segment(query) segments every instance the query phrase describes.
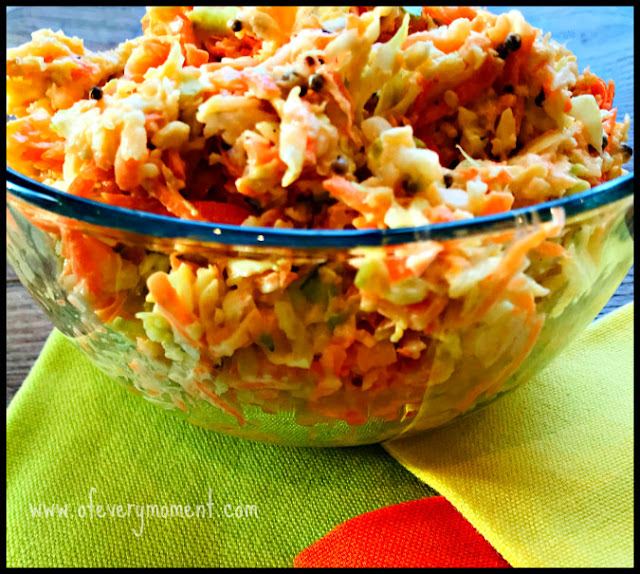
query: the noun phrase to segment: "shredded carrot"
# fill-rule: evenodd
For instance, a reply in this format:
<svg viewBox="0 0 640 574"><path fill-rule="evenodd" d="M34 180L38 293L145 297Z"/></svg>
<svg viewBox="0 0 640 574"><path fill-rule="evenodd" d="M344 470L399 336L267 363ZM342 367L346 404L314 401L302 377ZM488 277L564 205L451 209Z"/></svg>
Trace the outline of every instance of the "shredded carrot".
<svg viewBox="0 0 640 574"><path fill-rule="evenodd" d="M35 162L42 160L64 161L64 146L63 142L29 142L29 147L24 150L21 155L22 159Z"/></svg>
<svg viewBox="0 0 640 574"><path fill-rule="evenodd" d="M508 170L504 168L500 169L493 176L491 168L485 168L481 169L474 167L468 167L468 168L456 170L466 180L472 180L479 176L481 181L491 186L491 184L496 183L508 184L512 181L512 177Z"/></svg>
<svg viewBox="0 0 640 574"><path fill-rule="evenodd" d="M428 329L433 329L435 326L434 321L437 321L439 316L445 309L449 302L449 298L445 295L439 295L431 293L427 296L425 300L418 303L415 303L407 306L408 311L412 314L416 314L429 323Z"/></svg>
<svg viewBox="0 0 640 574"><path fill-rule="evenodd" d="M487 295L476 309L474 314L475 320L480 320L498 299L513 276L517 273L524 258L529 251L546 239L553 230L548 224L542 224L537 230L525 237L516 241L509 247L495 270L488 276L479 283Z"/></svg>
<svg viewBox="0 0 640 574"><path fill-rule="evenodd" d="M506 38L510 32L510 21L506 15L501 15L496 18L494 23L491 28L487 28L487 37L491 40L494 45L498 45L505 41Z"/></svg>
<svg viewBox="0 0 640 574"><path fill-rule="evenodd" d="M515 231L511 230L502 232L494 233L489 236L488 241L495 243L503 243L512 240L515 234Z"/></svg>
<svg viewBox="0 0 640 574"><path fill-rule="evenodd" d="M402 45L402 49L405 50L409 47L418 42L431 41L437 49L447 54L456 51L462 47L466 39L466 37L462 35L455 36L449 35L445 36L437 35L427 31L422 31L409 35Z"/></svg>
<svg viewBox="0 0 640 574"><path fill-rule="evenodd" d="M93 190L96 184L97 183L95 179L85 176L81 173L76 177L70 185L68 189L68 193L81 197L87 198L91 198L93 194Z"/></svg>
<svg viewBox="0 0 640 574"><path fill-rule="evenodd" d="M167 167L171 170L176 178L182 181L186 181L185 165L185 161L181 158L179 149L172 148L165 151L166 163Z"/></svg>
<svg viewBox="0 0 640 574"><path fill-rule="evenodd" d="M173 328L196 346L198 346L198 342L193 339L184 328L197 321L197 317L185 307L180 297L171 284L166 273L160 272L154 272L147 280L147 286L151 295L157 303L161 310L161 314L169 321Z"/></svg>
<svg viewBox="0 0 640 574"><path fill-rule="evenodd" d="M136 49L125 65L125 77L140 81L148 69L160 66L165 62L170 52L171 46L168 42L151 38L146 38L141 45L141 50Z"/></svg>
<svg viewBox="0 0 640 574"><path fill-rule="evenodd" d="M146 112L145 114L144 112L145 122L145 128L148 130L150 126L153 122L157 122L162 119L163 119L164 115L160 113L156 112Z"/></svg>
<svg viewBox="0 0 640 574"><path fill-rule="evenodd" d="M344 113L346 117L346 131L350 136L354 137L353 130L353 105L350 94L344 85L341 75L336 71L331 71L327 70L324 75L329 80L326 85L326 88L333 97L340 108Z"/></svg>
<svg viewBox="0 0 640 574"><path fill-rule="evenodd" d="M74 62L77 65L71 69L71 77L76 80L89 76L96 72L97 67L90 62L83 60L78 60Z"/></svg>
<svg viewBox="0 0 640 574"><path fill-rule="evenodd" d="M202 217L208 221L216 223L235 224L241 224L245 219L251 215L249 210L237 205L207 200L193 200L192 203Z"/></svg>
<svg viewBox="0 0 640 574"><path fill-rule="evenodd" d="M429 16L440 25L444 24L448 25L455 20L459 18L464 18L472 21L477 15L477 11L468 6L427 6L423 8L423 14Z"/></svg>
<svg viewBox="0 0 640 574"><path fill-rule="evenodd" d="M606 147L605 146L604 151L609 152L611 144L613 129L614 129L617 115L617 108L613 108L611 111L610 117L606 119L603 123L603 128L607 136L608 140Z"/></svg>
<svg viewBox="0 0 640 574"><path fill-rule="evenodd" d="M244 426L246 422L240 410L234 409L218 395L214 391L197 380L194 385L211 400L210 401L222 409L222 410L236 418L240 426Z"/></svg>
<svg viewBox="0 0 640 574"><path fill-rule="evenodd" d="M126 301L127 297L127 293L121 291L114 295L111 303L95 309L97 316L106 323L108 323L119 315L122 307Z"/></svg>
<svg viewBox="0 0 640 574"><path fill-rule="evenodd" d="M600 108L603 109L606 104L607 96L607 86L605 82L600 78L596 76L593 82L590 87L591 93L595 98Z"/></svg>
<svg viewBox="0 0 640 574"><path fill-rule="evenodd" d="M309 162L314 162L316 155L316 139L311 137L307 137L306 143L305 154Z"/></svg>
<svg viewBox="0 0 640 574"><path fill-rule="evenodd" d="M180 218L193 220L198 219L197 212L191 203L184 198L180 193L163 183L157 182L151 189L151 194L171 213Z"/></svg>
<svg viewBox="0 0 640 574"><path fill-rule="evenodd" d="M192 66L198 67L204 64L208 63L209 57L209 53L205 50L199 49L193 44L190 43L185 45L186 59L187 65Z"/></svg>
<svg viewBox="0 0 640 574"><path fill-rule="evenodd" d="M124 159L120 153L116 154L114 167L115 181L117 185L120 189L128 191L132 190L140 185L141 179L139 170L140 162L132 157Z"/></svg>
<svg viewBox="0 0 640 574"><path fill-rule="evenodd" d="M454 220L453 214L447 206L443 205L440 205L427 209L426 213L431 223L438 223L449 222Z"/></svg>
<svg viewBox="0 0 640 574"><path fill-rule="evenodd" d="M371 204L367 202L367 193L359 189L351 182L343 177L338 176L334 176L323 181L323 187L333 196L343 201L350 207L362 213L371 214L378 219L382 220L390 205L390 198L386 197L382 197L376 204Z"/></svg>
<svg viewBox="0 0 640 574"><path fill-rule="evenodd" d="M563 256L566 252L565 248L561 245L550 241L544 241L537 246L533 248L535 252L546 257L550 257L550 258Z"/></svg>
<svg viewBox="0 0 640 574"><path fill-rule="evenodd" d="M406 267L406 259L398 257L387 257L385 260L385 264L389 273L390 282L396 282L413 276L414 274L411 270Z"/></svg>
<svg viewBox="0 0 640 574"><path fill-rule="evenodd" d="M613 80L609 80L606 104L606 109L611 110L613 104L615 92L615 84Z"/></svg>
<svg viewBox="0 0 640 574"><path fill-rule="evenodd" d="M93 199L97 198L97 192L94 192L94 189L98 183L109 177L109 172L98 168L94 163L90 163L82 169L80 173L76 177L69 186L67 192L73 195L86 198Z"/></svg>
<svg viewBox="0 0 640 574"><path fill-rule="evenodd" d="M353 184L344 178L337 175L323 182L323 187L335 197L341 199L351 207L360 211L365 211L367 207L366 202L366 194L360 190Z"/></svg>
<svg viewBox="0 0 640 574"><path fill-rule="evenodd" d="M437 104L430 105L427 110L416 118L415 123L416 127L418 127L431 124L451 114L454 110L447 104L443 100Z"/></svg>
<svg viewBox="0 0 640 574"><path fill-rule="evenodd" d="M285 6L260 6L259 11L271 17L274 21L278 23L278 30L281 36L280 41L285 44L290 38L293 32L296 21L297 7L284 5Z"/></svg>
<svg viewBox="0 0 640 574"><path fill-rule="evenodd" d="M260 146L257 156L258 165L263 165L268 164L275 160L279 157L277 148L274 146ZM310 140L314 142L313 143L314 149L315 147L315 140ZM315 148L313 153L315 154Z"/></svg>
<svg viewBox="0 0 640 574"><path fill-rule="evenodd" d="M535 30L531 26L527 24L521 34L521 45L519 49L508 56L505 62L503 77L504 83L515 85L523 81L522 75L527 72L524 69L529 60L530 55L535 39Z"/></svg>
<svg viewBox="0 0 640 574"><path fill-rule="evenodd" d="M347 354L346 350L342 344L338 343L339 344L330 344L324 350L320 360L326 371L330 371L339 376L342 375L342 368L347 358Z"/></svg>
<svg viewBox="0 0 640 574"><path fill-rule="evenodd" d="M536 309L534 297L531 293L523 291L518 291L516 292L510 292L508 296L509 300L514 304L514 311L519 313L523 312L530 316L531 316L535 313Z"/></svg>
<svg viewBox="0 0 640 574"><path fill-rule="evenodd" d="M564 113L566 113L570 112L573 106L570 98L567 98L564 109Z"/></svg>
<svg viewBox="0 0 640 574"><path fill-rule="evenodd" d="M478 168L474 167L468 167L470 168L466 168L457 170L460 175L466 180L471 180L475 178L475 177L479 175L480 171Z"/></svg>
<svg viewBox="0 0 640 574"><path fill-rule="evenodd" d="M505 185L510 183L513 179L510 173L507 169L501 169L498 173L493 179L494 180Z"/></svg>
<svg viewBox="0 0 640 574"><path fill-rule="evenodd" d="M510 210L514 201L514 196L509 192L499 192L495 191L490 193L486 196L486 200L482 209L479 215L484 216L504 212Z"/></svg>
<svg viewBox="0 0 640 574"><path fill-rule="evenodd" d="M477 98L485 92L493 83L497 77L500 71L500 66L494 58L487 57L483 63L471 79L454 89L460 101L460 105L464 105Z"/></svg>
<svg viewBox="0 0 640 574"><path fill-rule="evenodd" d="M62 235L67 258L70 262L72 271L79 281L84 281L87 289L93 298L97 300L109 291L107 284L115 280L116 273L118 265L116 260L118 256L108 245L96 238L73 229L61 227Z"/></svg>

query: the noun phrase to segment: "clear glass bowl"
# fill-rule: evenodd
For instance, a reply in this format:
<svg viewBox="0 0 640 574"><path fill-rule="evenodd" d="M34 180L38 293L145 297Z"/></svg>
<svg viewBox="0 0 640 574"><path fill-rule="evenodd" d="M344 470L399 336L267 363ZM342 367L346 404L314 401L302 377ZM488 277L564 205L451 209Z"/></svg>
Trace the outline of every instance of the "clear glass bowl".
<svg viewBox="0 0 640 574"><path fill-rule="evenodd" d="M410 229L330 231L253 228L192 222L118 208L71 196L7 171L7 256L22 283L46 311L55 325L104 372L140 396L202 427L250 439L300 446L343 446L374 443L435 428L489 404L542 369L594 319L626 275L633 262L633 173L578 195L500 215ZM389 310L368 300L367 287L376 274L363 271L372 260L391 259L402 249L436 261L439 253L473 252L472 261L493 263L478 287L472 277L483 270L472 264L454 288L433 264L423 273L430 286L429 295L417 293L414 301L390 302ZM199 273L217 273L219 289L194 301L183 330L175 331L166 314L185 312L166 303L162 310L146 301L148 276L180 261L185 284L195 284ZM75 253L92 254L107 271L113 299L99 299L89 286L74 281ZM273 286L253 301L246 296L241 275L251 269L276 269ZM385 327L385 314L406 313L406 329L402 334ZM268 316L281 324L274 337L259 331ZM96 35L96 47L102 48L124 38L121 31L107 38ZM287 286L275 277L295 267L300 278ZM545 289L532 298L524 287L531 278ZM56 23L29 20L29 30ZM346 336L353 324L359 326L357 338ZM122 11L140 8L113 8L115 21ZM436 320L448 313L456 320ZM123 20L136 22L138 13ZM67 33L79 33L61 23Z"/></svg>

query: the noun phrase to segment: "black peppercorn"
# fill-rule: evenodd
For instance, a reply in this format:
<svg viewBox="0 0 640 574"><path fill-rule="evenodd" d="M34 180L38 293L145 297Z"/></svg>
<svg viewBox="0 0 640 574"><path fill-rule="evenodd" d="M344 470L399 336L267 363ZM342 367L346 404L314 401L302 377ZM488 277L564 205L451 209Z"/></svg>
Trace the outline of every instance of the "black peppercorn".
<svg viewBox="0 0 640 574"><path fill-rule="evenodd" d="M96 100L100 100L103 96L103 92L101 88L97 86L93 86L90 91L89 94L90 98Z"/></svg>
<svg viewBox="0 0 640 574"><path fill-rule="evenodd" d="M366 164L358 168L354 173L355 178L356 176L357 181L361 182L366 180L372 176L372 174L367 165Z"/></svg>
<svg viewBox="0 0 640 574"><path fill-rule="evenodd" d="M377 92L374 92L369 98L365 104L365 109L371 114L373 114L377 105L379 100L379 96Z"/></svg>
<svg viewBox="0 0 640 574"><path fill-rule="evenodd" d="M444 182L446 187L449 188L453 183L453 177L452 175L447 173L447 174L444 175Z"/></svg>
<svg viewBox="0 0 640 574"><path fill-rule="evenodd" d="M602 148L603 150L607 147L608 143L608 138L606 134L603 134L602 144Z"/></svg>
<svg viewBox="0 0 640 574"><path fill-rule="evenodd" d="M231 30L234 32L238 32L242 30L242 22L236 19L231 24Z"/></svg>
<svg viewBox="0 0 640 574"><path fill-rule="evenodd" d="M348 162L342 156L338 156L332 161L331 166L332 171L338 175L343 175L347 173L348 167Z"/></svg>
<svg viewBox="0 0 640 574"><path fill-rule="evenodd" d="M410 194L414 194L418 192L420 188L418 182L410 178L405 178L402 183L402 186L405 192Z"/></svg>
<svg viewBox="0 0 640 574"><path fill-rule="evenodd" d="M521 46L521 38L519 34L509 34L503 43L499 45L496 49L500 58L505 59L509 54L518 50Z"/></svg>
<svg viewBox="0 0 640 574"><path fill-rule="evenodd" d="M509 34L506 39L505 43L510 52L517 51L521 46L521 38L519 34Z"/></svg>
<svg viewBox="0 0 640 574"><path fill-rule="evenodd" d="M301 85L300 88L300 92L299 97L303 97L307 94L308 90L308 87L305 85Z"/></svg>
<svg viewBox="0 0 640 574"><path fill-rule="evenodd" d="M320 74L312 74L309 78L308 85L311 90L318 91L322 90L325 84L325 78Z"/></svg>
<svg viewBox="0 0 640 574"><path fill-rule="evenodd" d="M305 59L306 64L311 67L315 65L315 60L313 56L308 55Z"/></svg>
<svg viewBox="0 0 640 574"><path fill-rule="evenodd" d="M318 57L318 61L322 66L325 63L324 59L322 57Z"/></svg>
<svg viewBox="0 0 640 574"><path fill-rule="evenodd" d="M246 196L243 198L246 204L254 211L258 213L262 213L263 209L261 203L257 198Z"/></svg>
<svg viewBox="0 0 640 574"><path fill-rule="evenodd" d="M514 93L514 87L510 84L506 84L503 89L503 92L507 94L511 94Z"/></svg>

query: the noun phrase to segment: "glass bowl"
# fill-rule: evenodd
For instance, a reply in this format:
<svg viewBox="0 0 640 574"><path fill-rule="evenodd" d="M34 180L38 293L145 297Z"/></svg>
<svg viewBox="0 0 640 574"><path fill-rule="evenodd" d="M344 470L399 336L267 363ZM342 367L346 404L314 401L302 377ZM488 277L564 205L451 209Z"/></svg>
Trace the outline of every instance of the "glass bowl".
<svg viewBox="0 0 640 574"><path fill-rule="evenodd" d="M54 324L106 374L142 397L198 426L244 438L297 446L345 446L375 443L432 429L485 406L539 372L594 319L626 275L633 263L633 173L570 197L493 216L407 229L335 231L256 228L186 221L102 204L60 192L7 169L7 258L23 285L45 310ZM408 253L426 263L419 281L408 277L401 294L386 283L384 299L373 297L398 258ZM104 48L123 38L121 28L96 29L94 48ZM451 282L444 272L443 259L455 260L471 262ZM113 8L114 20L139 21L139 7ZM76 281L74 274L87 260L99 262L83 282ZM57 28L44 17L30 12L29 31L44 26ZM21 43L17 18L7 42ZM83 35L61 22L65 32ZM102 276L92 283L91 273Z"/></svg>

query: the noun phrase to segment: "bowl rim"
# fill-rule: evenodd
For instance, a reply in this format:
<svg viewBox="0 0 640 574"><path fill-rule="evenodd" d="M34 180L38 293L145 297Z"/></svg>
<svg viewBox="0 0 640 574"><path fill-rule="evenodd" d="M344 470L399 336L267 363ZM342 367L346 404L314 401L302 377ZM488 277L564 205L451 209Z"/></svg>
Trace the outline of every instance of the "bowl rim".
<svg viewBox="0 0 640 574"><path fill-rule="evenodd" d="M585 191L558 199L493 215L407 228L346 230L255 227L186 220L114 206L72 195L27 177L7 166L6 171L7 193L40 208L55 214L98 226L162 238L183 239L242 246L302 248L347 248L370 247L403 244L429 240L444 241L541 222L554 220L561 208L566 217L573 217L634 195L634 172L628 173Z"/></svg>

